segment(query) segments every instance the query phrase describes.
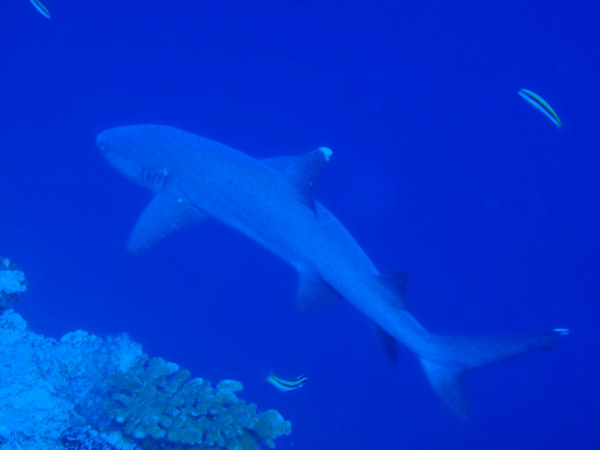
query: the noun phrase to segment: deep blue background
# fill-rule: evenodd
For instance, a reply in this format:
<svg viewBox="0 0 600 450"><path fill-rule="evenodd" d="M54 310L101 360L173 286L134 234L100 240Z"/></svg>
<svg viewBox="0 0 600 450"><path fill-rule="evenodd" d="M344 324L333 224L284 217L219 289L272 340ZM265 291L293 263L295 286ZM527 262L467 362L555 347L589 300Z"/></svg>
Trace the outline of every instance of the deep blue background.
<svg viewBox="0 0 600 450"><path fill-rule="evenodd" d="M46 21L26 0L4 2L1 16L0 250L27 271L31 292L18 308L34 330L55 336L80 328L101 334L128 331L150 354L170 359L208 379L236 378L245 382L245 397L264 409L274 407L294 423L293 436L279 441L280 449L600 449L600 341L598 334L600 287L600 159L598 118L599 38L595 2L498 1L323 2L158 0L45 1L54 18ZM410 274L409 301L416 316L433 332L453 334L503 334L569 326L573 333L551 352L541 351L467 376L474 417L465 423L453 416L433 394L415 358L404 350L398 368L387 363L365 319L344 303L303 315L294 309L296 276L291 268L253 242L211 221L179 232L137 258L126 254L127 236L151 194L125 180L104 161L94 145L95 134L112 126L151 122L173 125L223 142L257 157L302 153L322 144L334 148L334 156L318 184L318 198L343 222L381 270L404 269ZM565 124L560 130L515 93L521 87L533 89L551 103ZM310 382L301 390L281 394L263 380L270 369L283 376L309 375Z"/></svg>

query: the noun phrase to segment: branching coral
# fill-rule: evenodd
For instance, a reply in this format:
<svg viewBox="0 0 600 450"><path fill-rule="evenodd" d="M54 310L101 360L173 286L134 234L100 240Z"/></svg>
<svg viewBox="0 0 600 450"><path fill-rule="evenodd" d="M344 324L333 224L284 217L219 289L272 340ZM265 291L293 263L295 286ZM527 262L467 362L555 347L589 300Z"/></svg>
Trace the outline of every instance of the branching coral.
<svg viewBox="0 0 600 450"><path fill-rule="evenodd" d="M220 382L215 389L209 382L199 378L191 379L189 371L180 369L177 365L158 358L149 359L144 355L129 371L117 373L107 382L110 392L103 406L107 414L125 435L133 437L140 447L147 449L202 450L224 449L229 450L258 450L262 444L274 449L274 438L291 433L291 424L283 419L275 409L258 414L256 405L246 403L234 394L243 389L241 382L228 380Z"/></svg>

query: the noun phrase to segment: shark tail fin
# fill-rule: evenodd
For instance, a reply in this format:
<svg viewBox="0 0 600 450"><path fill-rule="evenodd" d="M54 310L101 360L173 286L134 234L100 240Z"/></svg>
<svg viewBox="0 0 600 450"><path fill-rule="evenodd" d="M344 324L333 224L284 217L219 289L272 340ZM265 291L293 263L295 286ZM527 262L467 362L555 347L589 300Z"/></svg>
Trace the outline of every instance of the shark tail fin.
<svg viewBox="0 0 600 450"><path fill-rule="evenodd" d="M453 411L463 419L468 419L470 415L469 403L462 384L462 377L463 373L519 356L535 348L551 348L561 335L566 335L570 331L566 329L558 328L549 332L526 336L514 337L446 337L436 336L434 340L436 348L435 357L431 358L421 355L420 360L426 374L434 389L444 403Z"/></svg>

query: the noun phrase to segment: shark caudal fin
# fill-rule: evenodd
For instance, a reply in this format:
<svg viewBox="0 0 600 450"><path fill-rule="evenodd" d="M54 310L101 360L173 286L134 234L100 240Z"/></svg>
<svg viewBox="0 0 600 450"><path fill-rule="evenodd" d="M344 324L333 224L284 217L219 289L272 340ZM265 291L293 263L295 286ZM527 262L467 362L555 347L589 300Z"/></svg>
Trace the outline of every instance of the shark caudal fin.
<svg viewBox="0 0 600 450"><path fill-rule="evenodd" d="M527 336L513 337L434 337L436 349L434 357L421 356L420 360L426 374L434 389L445 404L463 419L467 419L470 414L468 400L463 387L461 378L463 373L519 356L535 348L551 348L560 337L569 333L568 329L557 328L550 332Z"/></svg>

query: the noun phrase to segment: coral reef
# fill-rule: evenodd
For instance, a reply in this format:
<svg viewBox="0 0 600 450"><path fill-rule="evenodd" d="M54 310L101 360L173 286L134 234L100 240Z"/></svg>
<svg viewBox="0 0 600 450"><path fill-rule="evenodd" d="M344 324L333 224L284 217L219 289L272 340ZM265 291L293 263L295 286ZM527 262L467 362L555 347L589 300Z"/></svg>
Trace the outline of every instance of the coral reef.
<svg viewBox="0 0 600 450"><path fill-rule="evenodd" d="M116 448L109 443L103 440L99 433L88 427L83 428L79 430L75 430L69 426L62 434L60 438L60 443L62 447L68 450L115 450Z"/></svg>
<svg viewBox="0 0 600 450"><path fill-rule="evenodd" d="M107 383L111 392L103 408L116 423L120 424L124 434L133 437L142 449L182 449L199 450L219 448L230 450L246 449L251 450L259 449L262 443L274 449L274 438L291 433L291 424L283 419L275 409L258 414L256 405L246 403L234 394L244 389L240 382L229 380L220 381L215 390L209 382L200 378L190 379L189 371L180 369L177 365L158 358L150 359L144 355L127 373L117 372Z"/></svg>
<svg viewBox="0 0 600 450"><path fill-rule="evenodd" d="M20 270L7 258L0 258L0 313L13 307L22 297L26 291L27 287L24 273Z"/></svg>
<svg viewBox="0 0 600 450"><path fill-rule="evenodd" d="M80 332L67 334L59 341L33 333L19 314L9 310L0 316L0 440L6 444L1 448L36 450L40 449L57 450L66 448L60 443L66 428L80 429L91 423L79 413L78 409L93 397L94 388L119 368L119 364L142 354L141 347L124 336L116 338L103 339ZM121 445L121 449L136 447Z"/></svg>
<svg viewBox="0 0 600 450"><path fill-rule="evenodd" d="M222 381L214 389L209 382L198 378L190 379L189 372L158 358L151 359L142 352L142 348L125 335L103 338L80 331L69 333L57 340L33 333L19 314L9 310L0 315L0 447L4 449L44 450L126 450L149 449L188 450L254 450L263 445L274 448L274 439L291 432L291 425L275 410L258 413L255 404L247 404L235 395L243 388L240 382L228 380Z"/></svg>

